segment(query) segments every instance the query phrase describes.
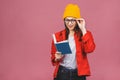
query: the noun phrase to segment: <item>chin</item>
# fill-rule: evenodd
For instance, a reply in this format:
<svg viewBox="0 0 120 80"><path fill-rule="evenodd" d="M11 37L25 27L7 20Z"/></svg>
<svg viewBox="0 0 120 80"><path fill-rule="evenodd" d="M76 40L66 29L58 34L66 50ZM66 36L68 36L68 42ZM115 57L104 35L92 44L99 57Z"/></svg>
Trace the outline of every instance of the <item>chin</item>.
<svg viewBox="0 0 120 80"><path fill-rule="evenodd" d="M75 29L73 28L69 28L70 31L73 31Z"/></svg>

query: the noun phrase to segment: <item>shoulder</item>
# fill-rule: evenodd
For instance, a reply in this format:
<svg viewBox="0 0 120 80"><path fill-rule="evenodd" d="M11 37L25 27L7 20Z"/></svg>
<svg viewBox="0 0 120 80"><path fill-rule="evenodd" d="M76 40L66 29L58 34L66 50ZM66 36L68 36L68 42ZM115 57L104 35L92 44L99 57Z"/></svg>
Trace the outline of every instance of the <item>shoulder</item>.
<svg viewBox="0 0 120 80"><path fill-rule="evenodd" d="M65 34L66 30L65 32L65 29L54 33L56 37L57 36L60 36L64 34Z"/></svg>
<svg viewBox="0 0 120 80"><path fill-rule="evenodd" d="M61 41L66 39L66 35L65 37L66 33L65 35L66 31L65 29L63 30L62 30L58 32L54 33L57 40L57 41Z"/></svg>

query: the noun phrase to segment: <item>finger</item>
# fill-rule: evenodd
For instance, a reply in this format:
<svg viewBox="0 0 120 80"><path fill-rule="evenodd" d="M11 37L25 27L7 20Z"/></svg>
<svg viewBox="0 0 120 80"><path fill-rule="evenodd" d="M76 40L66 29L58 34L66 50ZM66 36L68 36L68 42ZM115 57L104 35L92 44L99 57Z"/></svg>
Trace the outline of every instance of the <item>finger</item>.
<svg viewBox="0 0 120 80"><path fill-rule="evenodd" d="M77 18L79 19L75 19L78 21L86 21L82 18Z"/></svg>
<svg viewBox="0 0 120 80"><path fill-rule="evenodd" d="M76 20L77 24L79 24L81 22L78 20Z"/></svg>
<svg viewBox="0 0 120 80"><path fill-rule="evenodd" d="M85 22L85 19L81 18L80 17L81 22Z"/></svg>
<svg viewBox="0 0 120 80"><path fill-rule="evenodd" d="M55 53L60 54L62 53L58 51Z"/></svg>
<svg viewBox="0 0 120 80"><path fill-rule="evenodd" d="M57 55L61 55L61 53L57 53Z"/></svg>
<svg viewBox="0 0 120 80"><path fill-rule="evenodd" d="M56 51L56 53L60 53L62 52Z"/></svg>
<svg viewBox="0 0 120 80"><path fill-rule="evenodd" d="M77 21L77 23L79 26L80 28L81 24L80 21Z"/></svg>
<svg viewBox="0 0 120 80"><path fill-rule="evenodd" d="M76 23L82 23L84 21L80 19L75 20L78 22Z"/></svg>

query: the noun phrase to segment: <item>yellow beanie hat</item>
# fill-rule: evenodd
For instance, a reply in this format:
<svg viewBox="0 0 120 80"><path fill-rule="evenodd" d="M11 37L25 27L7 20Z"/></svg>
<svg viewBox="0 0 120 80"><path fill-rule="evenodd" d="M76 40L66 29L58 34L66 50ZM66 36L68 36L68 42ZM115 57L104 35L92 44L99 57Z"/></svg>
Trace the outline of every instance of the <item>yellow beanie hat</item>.
<svg viewBox="0 0 120 80"><path fill-rule="evenodd" d="M72 4L68 4L65 9L63 16L63 19L67 17L70 17L81 18L79 6L78 8L78 5Z"/></svg>

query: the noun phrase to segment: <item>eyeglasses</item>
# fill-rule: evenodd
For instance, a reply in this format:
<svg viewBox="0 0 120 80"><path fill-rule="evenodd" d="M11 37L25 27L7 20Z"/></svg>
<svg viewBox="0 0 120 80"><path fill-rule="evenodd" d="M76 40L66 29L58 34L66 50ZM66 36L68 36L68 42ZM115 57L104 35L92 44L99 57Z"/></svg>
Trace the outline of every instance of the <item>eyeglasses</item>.
<svg viewBox="0 0 120 80"><path fill-rule="evenodd" d="M75 19L66 19L64 20L67 25L70 21L73 25L76 21Z"/></svg>

